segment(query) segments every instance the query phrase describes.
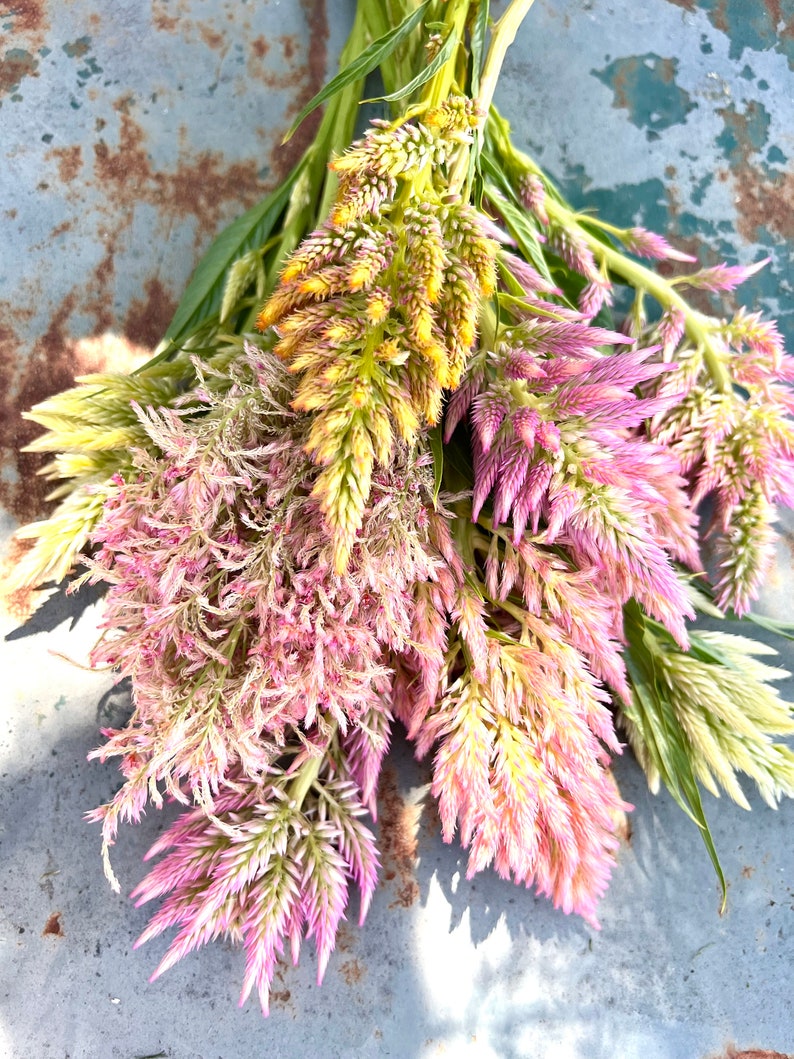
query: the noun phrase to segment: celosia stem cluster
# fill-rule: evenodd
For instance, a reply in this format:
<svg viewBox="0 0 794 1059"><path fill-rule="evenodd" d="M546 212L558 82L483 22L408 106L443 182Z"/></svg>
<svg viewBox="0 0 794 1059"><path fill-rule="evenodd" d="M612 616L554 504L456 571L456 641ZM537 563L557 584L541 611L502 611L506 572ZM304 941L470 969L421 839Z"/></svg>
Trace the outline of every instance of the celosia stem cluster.
<svg viewBox="0 0 794 1059"><path fill-rule="evenodd" d="M222 935L246 950L242 1003L255 988L265 1013L278 959L314 939L321 979L355 885L363 920L377 885L378 856L365 814L375 815L379 774L396 716L430 767L446 842L457 834L469 852L468 875L490 866L592 924L616 860L624 803L609 769L621 725L655 789L662 780L698 824L719 871L697 784L748 805L736 773L750 777L770 804L794 793L794 751L772 739L794 733L792 710L771 686L780 673L759 662L760 647L740 637L692 632L696 607L747 613L771 561L776 503L794 504L793 364L774 325L741 310L725 321L693 310L685 290L728 291L756 268L721 265L668 279L635 259L690 262L659 235L574 214L539 168L512 143L507 124L490 105L499 65L532 0L513 0L490 30L486 0L402 1L405 21L393 28L379 0L367 0L356 21L356 44L370 21L383 31L339 88L347 99L374 53L385 77L423 95L393 121L380 120L329 164L328 216L312 220L301 195L323 175L298 169L279 240L241 249L210 323L202 319L168 364L160 356L137 377L96 377L34 410L62 502L54 517L24 532L39 539L22 578L62 577L87 541L86 580L108 586L103 633L91 659L131 679L134 713L92 756L119 759L124 782L113 799L90 815L102 823L106 866L119 824L170 798L185 810L149 853L163 857L134 892L140 902L163 901L140 940L177 930L155 977L192 950ZM634 303L621 326L611 315L618 283L633 289ZM703 540L717 553L713 588L703 578ZM422 15L434 32L420 49L416 33ZM699 507L711 502L711 526L699 532ZM256 336L244 332L266 293Z"/></svg>

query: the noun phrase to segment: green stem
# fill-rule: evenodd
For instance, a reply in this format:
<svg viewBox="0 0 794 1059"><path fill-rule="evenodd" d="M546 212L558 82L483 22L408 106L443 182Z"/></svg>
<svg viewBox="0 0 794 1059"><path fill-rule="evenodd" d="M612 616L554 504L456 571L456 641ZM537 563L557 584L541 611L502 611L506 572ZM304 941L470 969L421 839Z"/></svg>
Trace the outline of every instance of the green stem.
<svg viewBox="0 0 794 1059"><path fill-rule="evenodd" d="M480 90L478 101L482 109L482 121L485 121L490 109L495 89L507 51L513 42L522 23L532 6L534 0L513 0L492 30L490 47L486 58L480 82Z"/></svg>
<svg viewBox="0 0 794 1059"><path fill-rule="evenodd" d="M323 750L308 758L290 784L288 790L288 797L300 808L308 793L318 777L322 766L327 760L329 751L337 733L337 725L335 721L331 727L326 745Z"/></svg>
<svg viewBox="0 0 794 1059"><path fill-rule="evenodd" d="M714 340L714 323L710 317L695 310L676 290L672 283L651 269L633 260L591 232L588 227L580 223L579 217L565 202L543 172L531 158L516 148L510 140L508 124L493 108L489 117L489 130L497 156L502 158L504 171L514 173L529 172L541 177L548 190L545 203L546 211L551 222L569 231L574 231L587 244L598 264L606 268L636 290L651 295L664 310L676 310L683 315L685 334L703 357L704 364L716 388L722 392L730 392L732 386L730 376L719 349ZM607 231L612 227L599 221L597 225ZM612 228L616 234L620 230Z"/></svg>
<svg viewBox="0 0 794 1059"><path fill-rule="evenodd" d="M477 101L480 109L480 119L475 139L481 141L481 135L489 114L495 90L508 49L512 44L523 21L535 0L513 0L493 28L489 46L480 80L480 87ZM450 175L449 187L451 192L459 192L468 176L469 166L468 153L460 152Z"/></svg>

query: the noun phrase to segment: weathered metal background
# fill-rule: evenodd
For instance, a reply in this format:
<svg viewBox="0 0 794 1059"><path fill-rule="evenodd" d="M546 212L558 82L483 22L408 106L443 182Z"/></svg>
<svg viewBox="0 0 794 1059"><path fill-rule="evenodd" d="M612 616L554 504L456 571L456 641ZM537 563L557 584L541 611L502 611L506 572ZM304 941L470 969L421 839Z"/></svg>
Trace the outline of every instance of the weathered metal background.
<svg viewBox="0 0 794 1059"><path fill-rule="evenodd" d="M102 878L97 835L80 814L110 797L117 782L114 767L84 763L100 726L121 718L127 704L106 675L85 673L57 656L84 657L96 618L90 611L74 630L47 611L34 622L35 636L13 634L0 646L3 666L0 819L0 1057L226 1059L233 1056L541 1057L545 1059L698 1059L753 1048L755 1058L794 1051L794 805L773 813L756 802L751 817L724 801L707 804L730 885L728 914L718 917L716 886L698 835L667 797L652 798L628 756L616 768L625 797L637 805L597 933L489 874L468 882L459 850L442 845L432 810L419 808L427 773L400 743L384 780L380 823L384 878L365 928L345 927L322 989L316 989L311 958L279 975L270 1022L263 1023L255 1005L233 1006L243 969L240 954L220 944L192 957L151 987L144 981L164 945L132 952L147 915L111 893ZM43 490L16 446L31 436L17 413L87 369L133 364L160 337L195 262L215 231L276 183L305 141L278 146L291 117L327 75L350 23L353 0L0 0L0 416L2 533L41 512ZM786 0L538 0L507 64L498 99L517 133L578 203L594 205L608 218L664 230L709 261L772 257L771 266L738 293L743 302L772 310L794 340L794 107L794 4ZM164 822L156 815L121 838L114 859L129 889L142 877L141 856ZM772 611L792 618L789 534L765 600Z"/></svg>

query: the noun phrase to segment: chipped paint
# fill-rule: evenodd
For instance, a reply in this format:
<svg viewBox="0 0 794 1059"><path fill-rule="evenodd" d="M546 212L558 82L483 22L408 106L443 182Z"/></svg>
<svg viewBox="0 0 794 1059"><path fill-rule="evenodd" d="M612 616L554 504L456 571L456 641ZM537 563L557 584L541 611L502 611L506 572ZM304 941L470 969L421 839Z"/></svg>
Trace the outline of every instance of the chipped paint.
<svg viewBox="0 0 794 1059"><path fill-rule="evenodd" d="M746 0L667 0L689 12L704 11L714 27L730 38L730 57L737 60L742 58L746 50L764 51L771 47L785 56L790 67L794 70L794 10L790 0L755 0L751 3Z"/></svg>
<svg viewBox="0 0 794 1059"><path fill-rule="evenodd" d="M0 389L0 506L19 522L43 515L48 485L34 473L46 460L17 451L39 431L19 413L71 382L75 373L101 367L125 369L129 350L151 350L166 329L191 270L215 233L269 190L285 175L315 131L317 116L283 149L279 142L293 115L318 90L326 76L328 25L323 0L305 0L277 17L224 0L211 7L186 0L135 6L105 20L99 11L71 11L53 1L38 4L13 2L2 18L5 52L0 51L0 100L13 102L3 134L15 153L11 169L0 170L3 234L11 249L0 268L0 371L6 384ZM139 44L132 65L118 45L131 35ZM271 49L267 72L251 78L249 67ZM201 99L202 121L194 123L194 99ZM242 117L238 124L227 120L232 105ZM182 48L183 62L170 61L174 48Z"/></svg>
<svg viewBox="0 0 794 1059"><path fill-rule="evenodd" d="M686 91L676 84L678 60L674 58L664 58L654 53L617 58L601 70L590 71L613 91L614 99L613 106L626 110L632 123L645 131L648 139L658 138L659 132L675 124L683 124L689 114L697 105Z"/></svg>
<svg viewBox="0 0 794 1059"><path fill-rule="evenodd" d="M0 62L0 95L11 95L13 100L17 96L22 83L27 77L38 77L39 60L26 49L16 47L7 50Z"/></svg>

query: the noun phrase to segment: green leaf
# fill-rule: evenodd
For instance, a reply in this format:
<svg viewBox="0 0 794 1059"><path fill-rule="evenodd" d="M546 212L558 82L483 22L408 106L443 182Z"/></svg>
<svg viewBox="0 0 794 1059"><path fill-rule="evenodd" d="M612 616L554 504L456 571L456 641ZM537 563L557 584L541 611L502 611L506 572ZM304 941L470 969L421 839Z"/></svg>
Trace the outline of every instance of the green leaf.
<svg viewBox="0 0 794 1059"><path fill-rule="evenodd" d="M747 620L764 629L794 641L794 623L784 622L751 612L749 612L740 620Z"/></svg>
<svg viewBox="0 0 794 1059"><path fill-rule="evenodd" d="M317 93L300 112L291 126L282 142L287 142L310 113L344 88L349 84L364 77L384 62L421 22L431 0L423 0L419 7L414 10L397 26L376 40L365 49Z"/></svg>
<svg viewBox="0 0 794 1059"><path fill-rule="evenodd" d="M686 736L662 685L655 677L653 652L661 647L639 607L632 602L625 609L625 628L628 644L624 658L633 693L632 702L623 704L623 712L633 723L665 785L679 806L697 826L720 884L722 896L720 914L724 912L727 902L727 884L703 807L699 789L692 765ZM669 637L673 650L679 650Z"/></svg>
<svg viewBox="0 0 794 1059"><path fill-rule="evenodd" d="M457 44L454 34L450 32L438 52L427 66L405 86L387 95L363 101L368 103L378 101L393 102L407 97L433 77L449 60Z"/></svg>
<svg viewBox="0 0 794 1059"><path fill-rule="evenodd" d="M524 256L537 270L546 281L554 286L554 282L537 236L526 214L504 195L490 182L485 182L485 194L501 215L510 234L514 238L519 249Z"/></svg>
<svg viewBox="0 0 794 1059"><path fill-rule="evenodd" d="M444 451L441 427L436 425L429 432L429 442L433 460L434 479L433 498L434 506L437 506L438 499L441 487L443 475L444 457Z"/></svg>
<svg viewBox="0 0 794 1059"><path fill-rule="evenodd" d="M235 261L251 249L265 242L281 216L289 200L294 183L303 167L299 164L282 185L223 230L211 245L195 270L167 330L152 359L138 371L149 368L170 356L187 334L220 310L228 270Z"/></svg>
<svg viewBox="0 0 794 1059"><path fill-rule="evenodd" d="M472 28L470 38L471 70L471 97L476 98L479 93L480 83L480 77L482 69L485 49L485 39L488 27L490 0L480 0L479 5Z"/></svg>

